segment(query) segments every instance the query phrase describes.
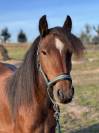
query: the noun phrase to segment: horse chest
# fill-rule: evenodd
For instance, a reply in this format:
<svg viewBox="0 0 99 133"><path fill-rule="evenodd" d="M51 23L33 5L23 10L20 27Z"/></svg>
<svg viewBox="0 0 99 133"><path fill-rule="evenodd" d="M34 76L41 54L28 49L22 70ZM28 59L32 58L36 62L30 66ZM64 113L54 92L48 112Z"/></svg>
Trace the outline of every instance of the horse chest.
<svg viewBox="0 0 99 133"><path fill-rule="evenodd" d="M15 133L43 133L41 132L45 133L49 133L49 130L55 125L54 122L53 115L52 111L51 111L48 109L44 110L46 109L38 109L38 110L31 112L33 111L27 112L29 111L22 110L25 112L20 111L20 113L16 120L15 127Z"/></svg>
<svg viewBox="0 0 99 133"><path fill-rule="evenodd" d="M46 108L44 111L43 109L40 113L39 111L39 115L37 112L37 117L33 123L32 130L33 133L34 133L35 130L35 133L55 133L56 122L54 118L53 110L49 109L47 110Z"/></svg>

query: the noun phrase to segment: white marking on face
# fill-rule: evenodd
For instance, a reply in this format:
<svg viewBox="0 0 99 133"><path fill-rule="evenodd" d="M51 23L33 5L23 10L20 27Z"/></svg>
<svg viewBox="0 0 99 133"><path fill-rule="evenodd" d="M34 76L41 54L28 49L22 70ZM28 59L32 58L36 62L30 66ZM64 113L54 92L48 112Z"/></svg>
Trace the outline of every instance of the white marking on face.
<svg viewBox="0 0 99 133"><path fill-rule="evenodd" d="M61 55L62 50L64 49L64 45L62 41L60 41L57 37L56 39L55 37L56 47L59 51Z"/></svg>

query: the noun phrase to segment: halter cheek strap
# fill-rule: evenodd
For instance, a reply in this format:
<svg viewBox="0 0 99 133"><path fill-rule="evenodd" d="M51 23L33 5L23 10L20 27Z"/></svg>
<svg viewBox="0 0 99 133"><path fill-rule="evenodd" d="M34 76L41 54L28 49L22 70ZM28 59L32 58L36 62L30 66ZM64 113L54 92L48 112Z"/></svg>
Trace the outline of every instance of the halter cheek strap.
<svg viewBox="0 0 99 133"><path fill-rule="evenodd" d="M52 85L60 80L72 80L71 76L67 74L62 74L54 78L53 80L49 81L47 77L41 67L41 66L40 64L39 69L43 76L47 86L51 87Z"/></svg>

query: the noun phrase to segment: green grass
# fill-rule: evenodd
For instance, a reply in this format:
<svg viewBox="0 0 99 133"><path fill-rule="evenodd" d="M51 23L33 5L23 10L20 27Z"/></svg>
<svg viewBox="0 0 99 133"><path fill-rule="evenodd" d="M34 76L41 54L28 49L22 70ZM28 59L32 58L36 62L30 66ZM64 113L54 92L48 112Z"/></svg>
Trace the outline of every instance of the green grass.
<svg viewBox="0 0 99 133"><path fill-rule="evenodd" d="M9 55L12 59L21 60L23 59L27 51L30 46L31 45L27 45L25 44L26 45L22 44L24 45L20 44L15 44L13 45L5 45L6 49L7 48Z"/></svg>
<svg viewBox="0 0 99 133"><path fill-rule="evenodd" d="M87 50L86 53L85 53L87 58L95 58L99 57L99 48L98 50L94 49L95 50Z"/></svg>
<svg viewBox="0 0 99 133"><path fill-rule="evenodd" d="M95 84L97 85L93 84L89 84L91 85L77 86L76 93L75 97L76 96L77 97L75 101L76 103L82 106L85 106L94 108L94 109L99 111L99 85Z"/></svg>

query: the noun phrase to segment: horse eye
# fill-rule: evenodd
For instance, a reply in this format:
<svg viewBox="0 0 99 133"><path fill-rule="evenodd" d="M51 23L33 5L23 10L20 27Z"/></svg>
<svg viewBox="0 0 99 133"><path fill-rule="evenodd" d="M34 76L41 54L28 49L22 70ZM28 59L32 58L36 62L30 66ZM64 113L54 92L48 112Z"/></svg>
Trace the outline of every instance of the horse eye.
<svg viewBox="0 0 99 133"><path fill-rule="evenodd" d="M48 53L44 50L41 51L43 55L46 55Z"/></svg>

